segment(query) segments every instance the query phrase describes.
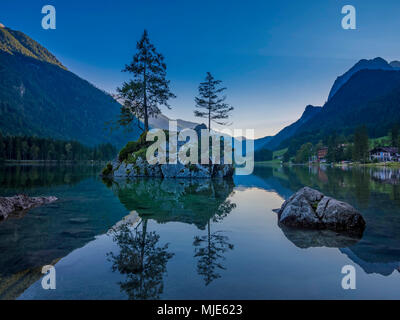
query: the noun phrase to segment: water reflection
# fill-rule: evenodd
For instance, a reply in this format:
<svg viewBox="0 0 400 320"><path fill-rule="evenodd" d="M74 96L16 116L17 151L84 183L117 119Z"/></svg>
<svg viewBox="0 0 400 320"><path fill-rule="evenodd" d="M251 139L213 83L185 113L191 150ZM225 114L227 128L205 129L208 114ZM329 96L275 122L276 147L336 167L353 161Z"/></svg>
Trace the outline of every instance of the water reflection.
<svg viewBox="0 0 400 320"><path fill-rule="evenodd" d="M321 294L322 298L343 298L343 292L338 290L336 271L343 262L361 265L359 281L370 290L359 297L375 297L375 284L390 287L393 291L386 296L396 296L396 278L384 278L364 275L374 273L388 276L399 271L400 255L400 185L396 183L396 169L308 167L256 167L253 175L237 177L233 180L209 181L140 179L129 181L100 181L97 170L76 167L19 169L0 169L1 196L25 191L30 196L43 194L56 196L61 200L51 205L37 208L20 218L9 219L0 224L0 298L16 298L25 290L25 298L85 298L123 298L127 296L132 299L183 298L238 298L315 297L309 286L309 278L315 278L319 286L325 286L327 291ZM367 226L361 241L328 231L313 231L278 228L271 211L296 191L306 185L320 190L327 195L350 203L364 214ZM57 291L42 290L40 283L41 265L57 262ZM279 278L282 274L291 281L290 292L285 290ZM121 220L129 211L131 216L136 228ZM120 229L110 237L104 234L114 225ZM239 290L226 290L227 283L235 284ZM319 265L320 276L314 277L314 265ZM307 248L321 247L318 251ZM322 247L338 248L326 250Z"/></svg>
<svg viewBox="0 0 400 320"><path fill-rule="evenodd" d="M224 254L228 251L234 249L234 245L229 242L229 238L220 230L211 232L211 222L220 222L237 206L228 199L221 204L213 217L209 219L207 226L207 234L203 236L195 236L193 244L195 248L195 253L194 257L198 259L197 266L197 273L203 277L206 286L216 279L221 277L219 270L226 270L226 267L222 264L225 259Z"/></svg>
<svg viewBox="0 0 400 320"><path fill-rule="evenodd" d="M254 174L262 182L275 181L273 185L259 182L259 187L276 192L286 199L293 193L306 185L319 190L327 195L349 203L361 211L366 221L366 227L362 240L351 239L328 232L295 230L286 228L282 230L288 239L297 246L303 248L319 246L336 247L340 248L349 247L345 250L340 250L367 272L374 272L387 275L398 269L400 258L400 189L397 178L400 173L400 169L386 168L333 167L325 166L318 167L295 166L291 167L273 167L266 169L262 167L255 167ZM247 184L242 179L241 184Z"/></svg>
<svg viewBox="0 0 400 320"><path fill-rule="evenodd" d="M104 233L117 221L124 215L116 213L112 216L107 216L100 219L97 217L115 209L116 203L105 193L110 191L95 180L101 167L89 166L43 166L35 165L13 166L0 166L0 179L1 185L0 196L7 196L25 192L28 196L53 195L58 197L59 201L25 212L21 215L11 215L5 220L0 223L0 299L11 299L15 298L34 282L42 276L41 266L55 263L75 249L81 247L95 238L95 236Z"/></svg>
<svg viewBox="0 0 400 320"><path fill-rule="evenodd" d="M296 229L283 226L284 225L279 225L279 226L288 240L298 247L304 249L312 247L321 247L342 248L349 247L355 245L359 240L359 239L345 234L339 233L329 230L314 230Z"/></svg>
<svg viewBox="0 0 400 320"><path fill-rule="evenodd" d="M227 199L232 193L234 188L234 183L232 179L221 179L215 180L203 179L199 180L181 179L139 179L127 180L123 179L104 182L111 188L128 211L136 210L141 217L151 218L159 223L174 222L172 221L194 224L199 230L205 230L210 219L221 219L225 216L234 208L234 204L230 203Z"/></svg>
<svg viewBox="0 0 400 320"><path fill-rule="evenodd" d="M2 195L9 194L12 190L17 189L21 192L25 189L27 191L39 187L53 187L61 185L68 185L72 186L77 184L83 179L97 175L101 167L89 165L9 165L1 166L0 164L0 184L2 187Z"/></svg>
<svg viewBox="0 0 400 320"><path fill-rule="evenodd" d="M137 299L141 300L152 299L159 299L163 291L163 277L166 272L166 265L168 260L172 258L173 253L168 252L168 243L162 246L158 244L160 236L155 231L147 232L147 219L143 219L137 227L131 228L128 223L121 224L112 230L113 241L116 242L120 250L117 255L112 252L108 253L109 259L113 263L112 270L117 271L126 276L126 280L119 283L121 290L127 294L129 299Z"/></svg>
<svg viewBox="0 0 400 320"><path fill-rule="evenodd" d="M137 212L142 219L142 225L146 225L148 219L152 219L160 223L173 222L182 222L196 225L199 230L207 230L206 236L194 236L193 246L196 248L194 256L197 261L197 272L204 280L206 286L214 280L221 277L219 272L226 269L223 263L225 259L224 254L234 248L227 235L221 230L211 231L212 226L217 226L237 205L227 198L233 193L234 184L232 179L209 180L169 179L160 180L156 179L142 179L126 180L104 181L115 193L128 210ZM121 238L133 242L125 233L124 237L115 238L121 248L122 256L117 256L121 259L114 264L114 269L124 273L124 250L128 251L125 246L120 245ZM159 274L166 272L161 262L166 262L171 256L164 252L161 256L158 270ZM133 287L139 286L139 282L130 280L128 284L120 285L125 291L127 287L132 291L142 290ZM135 260L126 260L126 264L133 264L129 268L137 269L139 258ZM130 291L129 296L147 299L147 294L132 295ZM153 266L147 264L140 274L148 269L151 274ZM158 283L160 292L162 292L162 284ZM159 259L153 258L149 260L154 262ZM161 283L162 275L158 278ZM151 237L157 237L154 233ZM138 249L131 249L132 252ZM129 273L133 275L134 271Z"/></svg>

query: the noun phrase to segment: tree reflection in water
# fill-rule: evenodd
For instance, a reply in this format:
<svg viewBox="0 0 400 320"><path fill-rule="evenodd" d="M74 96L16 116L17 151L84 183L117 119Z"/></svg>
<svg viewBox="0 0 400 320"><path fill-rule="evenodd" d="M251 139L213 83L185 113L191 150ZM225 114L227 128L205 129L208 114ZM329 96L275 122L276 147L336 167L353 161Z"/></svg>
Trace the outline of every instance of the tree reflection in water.
<svg viewBox="0 0 400 320"><path fill-rule="evenodd" d="M129 223L122 224L112 230L112 234L113 240L119 245L120 251L116 256L113 252L108 253L109 260L113 262L112 268L114 272L117 271L121 274L126 275L126 280L119 283L121 290L127 293L129 299L136 300L159 299L163 291L163 277L166 272L166 265L169 259L173 258L173 253L168 252L168 243L163 246L158 244L160 236L155 231L147 232L147 219L141 220L142 231L138 230L140 225L135 228L130 227Z"/></svg>
<svg viewBox="0 0 400 320"><path fill-rule="evenodd" d="M194 180L184 179L135 179L131 180L124 180L112 181L107 185L112 188L128 211L136 211L145 223L146 219L151 219L158 223L178 222L193 224L200 230L207 230L207 234L202 237L195 237L193 244L195 248L194 256L197 261L197 270L199 275L203 276L207 285L220 276L217 270L224 270L223 262L225 253L235 247L229 243L229 238L221 231L211 232L212 223L220 222L237 206L228 199L233 193L234 183L232 179L217 179L213 180L205 179ZM146 271L144 266L139 262L140 250L136 246L128 250L126 244L122 248L119 259L114 259L118 271L127 273L135 275ZM160 256L158 264L165 263L173 256L165 253ZM151 266L150 264L146 267L153 268L161 275L160 282L166 267ZM122 236L115 239L123 244L133 242L133 235L127 240ZM166 252L167 247L160 247ZM156 261L155 257L149 262ZM143 295L142 299L149 297ZM135 291L134 298L138 295Z"/></svg>
<svg viewBox="0 0 400 320"><path fill-rule="evenodd" d="M219 207L213 217L208 220L207 229L207 235L201 236L195 236L193 244L195 248L195 253L194 257L198 258L197 269L198 274L204 278L205 284L207 286L213 281L221 277L220 273L218 273L218 270L226 270L222 263L226 259L224 255L227 251L234 249L234 245L229 242L229 238L220 231L211 232L211 222L218 222L223 220L237 205L226 199Z"/></svg>

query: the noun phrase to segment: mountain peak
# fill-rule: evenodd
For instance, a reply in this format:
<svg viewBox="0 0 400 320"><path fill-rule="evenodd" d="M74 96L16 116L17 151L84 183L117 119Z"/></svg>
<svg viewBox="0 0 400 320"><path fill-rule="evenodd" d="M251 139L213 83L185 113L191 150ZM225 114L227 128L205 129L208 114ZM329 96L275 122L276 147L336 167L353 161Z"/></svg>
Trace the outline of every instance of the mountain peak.
<svg viewBox="0 0 400 320"><path fill-rule="evenodd" d="M327 99L330 100L343 85L356 73L361 70L367 69L372 70L393 70L393 66L384 59L380 57L376 57L376 58L368 60L369 59L362 59L359 61L345 73L337 78L334 83Z"/></svg>
<svg viewBox="0 0 400 320"><path fill-rule="evenodd" d="M2 25L1 24L0 33L0 50L12 55L23 55L31 58L49 63L60 67L66 69L57 58L41 45L22 32L13 30Z"/></svg>
<svg viewBox="0 0 400 320"><path fill-rule="evenodd" d="M319 106L307 105L304 112L303 111L303 115L311 112L314 112L316 108L322 108Z"/></svg>
<svg viewBox="0 0 400 320"><path fill-rule="evenodd" d="M357 67L360 67L369 69L373 67L388 67L389 65L389 63L384 59L380 57L376 57L376 58L368 60L369 59L362 59L351 68L350 70L354 68L355 69L357 69Z"/></svg>

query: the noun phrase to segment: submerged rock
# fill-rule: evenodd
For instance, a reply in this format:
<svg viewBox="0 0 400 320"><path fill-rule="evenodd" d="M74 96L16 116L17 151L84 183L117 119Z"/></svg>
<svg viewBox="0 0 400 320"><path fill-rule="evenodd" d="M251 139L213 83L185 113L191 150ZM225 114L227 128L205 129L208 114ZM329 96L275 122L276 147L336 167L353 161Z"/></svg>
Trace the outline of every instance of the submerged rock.
<svg viewBox="0 0 400 320"><path fill-rule="evenodd" d="M0 220L6 219L9 214L16 212L24 211L38 206L58 200L55 196L45 197L29 197L25 195L20 194L12 197L0 197Z"/></svg>
<svg viewBox="0 0 400 320"><path fill-rule="evenodd" d="M326 196L320 192L311 188L305 187L293 195L282 205L281 209L277 209L279 223L286 226L313 229L327 229L335 231L341 231L353 234L362 234L365 227L365 222L361 214L355 208L348 204Z"/></svg>

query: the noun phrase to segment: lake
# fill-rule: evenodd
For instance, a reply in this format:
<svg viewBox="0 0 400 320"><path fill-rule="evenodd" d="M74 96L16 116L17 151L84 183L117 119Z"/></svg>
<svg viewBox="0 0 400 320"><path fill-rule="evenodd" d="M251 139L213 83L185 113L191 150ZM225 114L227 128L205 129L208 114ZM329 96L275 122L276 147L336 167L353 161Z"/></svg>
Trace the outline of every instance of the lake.
<svg viewBox="0 0 400 320"><path fill-rule="evenodd" d="M94 166L4 166L0 168L0 197L23 193L30 195L52 195L59 197L58 201L9 218L0 224L0 299L382 299L400 299L400 171L396 169L309 167L256 167L251 176L236 176L231 180L198 181L145 179L104 181L98 176L101 168ZM276 214L272 210L280 207L285 199L304 186L309 186L337 199L348 202L362 212L367 224L362 239L351 238L331 232L296 230L278 227ZM56 272L56 290L43 290L42 283L41 267L54 264ZM356 271L356 290L344 290L340 284L344 275L341 271L344 265L353 265Z"/></svg>

